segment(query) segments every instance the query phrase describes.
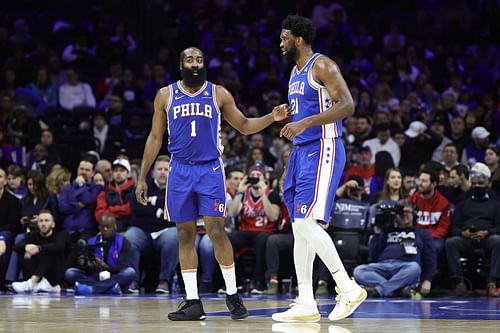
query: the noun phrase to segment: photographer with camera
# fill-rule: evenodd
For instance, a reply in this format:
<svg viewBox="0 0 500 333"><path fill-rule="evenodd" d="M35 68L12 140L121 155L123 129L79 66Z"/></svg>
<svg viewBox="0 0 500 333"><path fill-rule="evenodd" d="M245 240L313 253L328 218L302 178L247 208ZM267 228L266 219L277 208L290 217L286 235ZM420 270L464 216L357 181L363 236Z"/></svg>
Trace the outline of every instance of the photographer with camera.
<svg viewBox="0 0 500 333"><path fill-rule="evenodd" d="M79 243L81 250L77 262L76 267L68 268L65 273L66 280L71 283L75 283L75 295L110 294L121 294L121 290L127 290L129 286L136 278L136 272L129 264L131 256L131 245L126 239L117 232L117 224L115 218L109 214L104 214L99 224L99 233L94 237L90 238L87 242L80 240Z"/></svg>
<svg viewBox="0 0 500 333"><path fill-rule="evenodd" d="M432 237L427 230L415 227L416 208L413 202L405 200L398 202L396 206L381 206L376 216L374 229L375 233L369 243L369 264L361 265L355 268L353 273L355 280L367 290L369 297L392 297L396 291L401 290L404 295L408 288L413 291L418 286L418 291L425 295L429 293L431 288L431 281L436 269L436 257L432 243Z"/></svg>
<svg viewBox="0 0 500 333"><path fill-rule="evenodd" d="M487 187L491 173L488 167L482 163L476 163L472 168L470 177L472 186L468 198L460 202L455 209L452 221L453 221L450 232L451 237L446 240L445 246L447 259L451 277L456 281L455 291L458 293L466 293L466 287L464 282L462 265L460 259L461 255L468 255L473 249L482 248L491 251L490 262L490 268L486 291L488 296L498 296L496 281L500 276L500 211L499 202L490 196Z"/></svg>
<svg viewBox="0 0 500 333"><path fill-rule="evenodd" d="M276 230L275 225L279 217L281 200L278 194L269 188L265 178L265 166L261 163L255 163L249 169L247 174L241 182L237 192L229 207L229 216L239 216L239 229L232 232L228 235L235 252L243 248L253 248L255 252L254 286L253 293L264 293L265 254L267 238Z"/></svg>

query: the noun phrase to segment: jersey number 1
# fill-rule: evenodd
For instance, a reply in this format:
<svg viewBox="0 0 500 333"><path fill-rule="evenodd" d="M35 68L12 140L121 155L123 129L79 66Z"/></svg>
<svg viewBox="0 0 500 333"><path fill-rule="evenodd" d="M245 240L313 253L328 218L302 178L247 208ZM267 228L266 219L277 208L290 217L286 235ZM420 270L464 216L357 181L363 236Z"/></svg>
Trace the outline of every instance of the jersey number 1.
<svg viewBox="0 0 500 333"><path fill-rule="evenodd" d="M190 124L191 124L191 137L196 137L196 124L194 119Z"/></svg>

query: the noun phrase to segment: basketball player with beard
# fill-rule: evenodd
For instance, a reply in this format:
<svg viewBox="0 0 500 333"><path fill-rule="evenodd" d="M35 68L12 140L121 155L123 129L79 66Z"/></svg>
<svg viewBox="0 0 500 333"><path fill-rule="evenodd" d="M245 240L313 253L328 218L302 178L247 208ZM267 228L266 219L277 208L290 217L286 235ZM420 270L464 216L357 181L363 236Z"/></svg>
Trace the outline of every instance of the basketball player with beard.
<svg viewBox="0 0 500 333"><path fill-rule="evenodd" d="M220 266L226 285L226 303L233 319L243 319L249 315L237 292L234 265L233 250L224 228L224 218L226 214L226 197L224 167L221 157L223 149L220 135L222 114L227 122L243 134L247 135L258 132L276 121L287 118L288 108L286 104L275 107L271 113L259 118L247 118L238 110L233 97L224 87L214 84L206 80L206 68L202 51L194 47L189 47L181 52L180 59L181 80L159 90L155 98L152 128L145 145L140 174L135 194L139 203L146 206L148 202L147 186L145 178L162 145L163 134L167 128L169 136L168 149L171 155L171 161L166 190L165 219L176 223L179 239L179 258L186 291L186 301L182 303L178 310L167 315L170 320L204 320L206 315L198 295L197 284L197 274L198 260L194 245L197 232L196 220L199 216L203 217L208 235L213 243L216 258Z"/></svg>
<svg viewBox="0 0 500 333"><path fill-rule="evenodd" d="M284 56L295 63L289 82L288 97L292 117L291 121L282 128L280 134L293 142L293 150L289 158L285 179L283 197L291 219L294 237L294 261L298 283L299 294L294 306L284 312L273 314L272 319L282 322L315 322L321 319L312 289L312 270L316 253L328 268L337 285L337 302L328 319L337 320L347 317L363 302L367 295L366 291L349 278L332 240L323 227L327 225L332 208L336 190L345 165L345 152L342 142L342 120L354 113L354 105L352 97L337 64L328 57L312 51L311 44L315 37L316 31L311 21L307 18L296 15L289 15L282 23L280 47Z"/></svg>

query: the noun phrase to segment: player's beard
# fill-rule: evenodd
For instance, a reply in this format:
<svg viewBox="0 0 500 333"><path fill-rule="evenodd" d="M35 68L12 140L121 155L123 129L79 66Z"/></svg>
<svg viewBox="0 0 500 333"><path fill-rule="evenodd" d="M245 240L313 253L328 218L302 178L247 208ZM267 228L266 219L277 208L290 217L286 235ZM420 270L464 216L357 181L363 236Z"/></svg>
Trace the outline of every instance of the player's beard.
<svg viewBox="0 0 500 333"><path fill-rule="evenodd" d="M295 44L291 49L287 50L286 55L286 59L291 62L295 62L296 58L297 50L295 46Z"/></svg>
<svg viewBox="0 0 500 333"><path fill-rule="evenodd" d="M181 74L183 82L186 86L192 88L201 87L205 82L207 77L206 68L202 67L196 70L197 74L199 75L194 75L195 70L189 69L183 66L181 69Z"/></svg>

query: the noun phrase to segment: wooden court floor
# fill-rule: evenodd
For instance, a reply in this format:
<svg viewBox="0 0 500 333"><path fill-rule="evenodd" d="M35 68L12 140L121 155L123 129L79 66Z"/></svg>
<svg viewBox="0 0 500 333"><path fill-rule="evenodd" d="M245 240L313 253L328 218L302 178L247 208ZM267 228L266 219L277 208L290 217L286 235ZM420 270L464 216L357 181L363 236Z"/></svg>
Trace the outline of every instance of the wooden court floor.
<svg viewBox="0 0 500 333"><path fill-rule="evenodd" d="M427 299L414 301L403 299L370 299L361 305L353 316L337 322L328 321L327 316L334 304L331 298L321 299L318 305L323 318L318 324L284 324L273 322L270 317L273 312L284 310L292 300L285 297L245 297L244 301L250 313L250 317L242 321L234 321L229 318L223 297L212 295L203 297L204 307L209 318L201 322L172 322L167 319L167 313L176 309L179 302L179 296L169 296L141 295L87 297L36 295L1 295L0 300L0 332L169 332L180 333L203 332L226 332L245 333L270 332L315 333L322 332L337 333L374 332L448 332L457 333L500 332L500 298Z"/></svg>

